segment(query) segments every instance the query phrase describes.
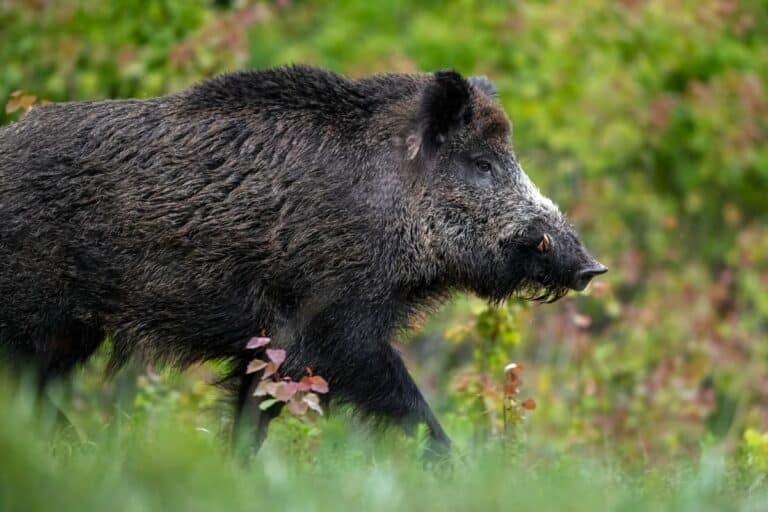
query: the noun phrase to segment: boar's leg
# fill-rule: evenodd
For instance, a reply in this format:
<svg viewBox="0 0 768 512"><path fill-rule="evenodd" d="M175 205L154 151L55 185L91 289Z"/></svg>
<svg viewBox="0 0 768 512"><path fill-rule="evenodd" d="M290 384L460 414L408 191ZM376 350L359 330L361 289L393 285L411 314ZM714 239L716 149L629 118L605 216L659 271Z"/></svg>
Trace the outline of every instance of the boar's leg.
<svg viewBox="0 0 768 512"><path fill-rule="evenodd" d="M235 454L246 462L258 452L266 437L269 424L280 412L283 404L276 403L266 410L261 410L260 405L264 398L252 395L260 379L261 373L245 374L245 367L243 366L240 373L236 399L232 435L232 448Z"/></svg>
<svg viewBox="0 0 768 512"><path fill-rule="evenodd" d="M451 451L449 439L410 375L401 357L388 341L397 324L398 314L379 304L372 305L359 302L349 302L330 307L299 324L303 326L295 343L287 349L287 358L281 369L294 378L301 377L308 367L329 382L329 399L349 403L365 415L395 423L411 434L415 433L419 424L426 424L429 436L425 456L432 458L440 457Z"/></svg>
<svg viewBox="0 0 768 512"><path fill-rule="evenodd" d="M428 459L438 459L447 455L450 451L451 442L409 373L401 357L389 343L383 343L378 346L376 351L350 365L351 373L358 379L348 381L336 392L357 406L360 411L371 416L390 419L397 423L409 434L415 434L418 426L423 423L428 429L428 437L424 455Z"/></svg>
<svg viewBox="0 0 768 512"><path fill-rule="evenodd" d="M66 378L77 365L87 360L96 350L106 338L104 331L98 327L75 321L71 321L58 328L47 338L47 342L36 350L34 357L39 371L41 388L49 383L61 378Z"/></svg>
<svg viewBox="0 0 768 512"><path fill-rule="evenodd" d="M56 412L56 424L61 431L67 431L74 434L79 438L81 434L61 409L52 402L47 392L47 388L54 382L61 382L68 390L69 384L69 375L76 366L90 358L106 338L104 331L99 327L71 320L49 337L48 342L36 355L39 373L38 380L38 394L45 406L50 407Z"/></svg>
<svg viewBox="0 0 768 512"><path fill-rule="evenodd" d="M88 359L105 339L105 333L98 327L75 321L62 321L46 332L40 329L31 332L18 328L4 332L12 340L32 340L23 344L19 342L11 344L16 348L9 354L10 362L20 368L28 368L34 372L37 396L37 405L40 409L42 416L47 417L52 413L55 426L59 429L77 431L66 416L53 402L48 395L48 390L52 384L57 382L67 386L69 373L80 363Z"/></svg>
<svg viewBox="0 0 768 512"><path fill-rule="evenodd" d="M441 458L449 453L451 442L408 372L403 360L389 342L390 335L397 326L398 314L394 311L388 311L379 304L371 305L358 300L321 307L305 307L281 329L273 339L293 340L288 344L276 344L286 349L286 359L280 369L280 374L298 380L310 369L327 380L329 385L328 399L351 404L364 415L397 424L410 434L415 434L420 423L426 425L429 435L424 455L429 459ZM244 364L234 370L239 380L233 437L234 448L238 454L247 456L258 451L266 436L269 423L282 410L279 403L265 410L258 408L263 398L252 396L261 374L245 375L248 358L244 358Z"/></svg>

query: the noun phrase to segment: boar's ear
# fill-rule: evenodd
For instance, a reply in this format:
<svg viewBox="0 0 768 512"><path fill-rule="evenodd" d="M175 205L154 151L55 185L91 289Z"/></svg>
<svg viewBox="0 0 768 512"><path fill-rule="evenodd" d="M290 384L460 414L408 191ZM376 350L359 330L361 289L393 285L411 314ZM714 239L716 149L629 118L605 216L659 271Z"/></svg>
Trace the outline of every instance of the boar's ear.
<svg viewBox="0 0 768 512"><path fill-rule="evenodd" d="M498 100L498 92L496 87L490 79L486 76L473 76L468 79L470 85L487 95L489 97L495 100Z"/></svg>
<svg viewBox="0 0 768 512"><path fill-rule="evenodd" d="M418 124L417 133L410 135L406 141L408 159L414 159L421 149L427 155L432 155L447 138L470 122L472 115L470 89L469 83L457 72L450 70L434 72L434 78L422 93L418 115Z"/></svg>

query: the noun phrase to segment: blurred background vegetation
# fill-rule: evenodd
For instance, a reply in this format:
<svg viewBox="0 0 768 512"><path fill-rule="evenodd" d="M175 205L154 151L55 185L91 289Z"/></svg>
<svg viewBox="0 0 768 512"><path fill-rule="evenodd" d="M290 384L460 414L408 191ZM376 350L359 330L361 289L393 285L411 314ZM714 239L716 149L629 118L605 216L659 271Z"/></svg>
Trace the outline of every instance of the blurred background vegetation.
<svg viewBox="0 0 768 512"><path fill-rule="evenodd" d="M226 71L301 62L326 67L354 77L379 72L429 71L449 67L468 75L485 74L495 82L514 125L514 142L520 159L532 179L568 213L592 251L612 270L585 293L547 307L513 302L495 310L473 297L459 297L398 340L416 376L462 452L491 446L504 436L501 387L504 365L510 361L525 363L523 392L539 405L515 435L517 467L551 457L587 455L631 470L654 471L698 460L711 449L722 455L728 469L759 483L768 467L768 315L768 6L764 0L572 0L489 2L462 0L451 2L276 1L0 0L0 105L0 123L14 122L30 104L103 98L150 97L176 91L199 80ZM147 425L170 411L189 431L224 432L229 420L213 386L216 367L200 367L180 376L137 365L108 385L101 384L102 361L97 360L78 375L64 407L87 438L93 439L115 425L140 421ZM269 442L313 466L337 427L282 418ZM33 452L17 449L19 464L33 464ZM128 459L125 470L139 475L140 459Z"/></svg>

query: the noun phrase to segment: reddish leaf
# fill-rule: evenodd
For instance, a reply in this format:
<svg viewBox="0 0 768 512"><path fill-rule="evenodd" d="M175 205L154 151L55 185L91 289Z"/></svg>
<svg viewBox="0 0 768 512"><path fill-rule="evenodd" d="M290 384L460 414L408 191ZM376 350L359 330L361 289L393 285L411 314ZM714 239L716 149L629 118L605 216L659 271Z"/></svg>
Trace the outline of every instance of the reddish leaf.
<svg viewBox="0 0 768 512"><path fill-rule="evenodd" d="M291 382L281 381L276 386L273 395L276 399L286 402L293 398L297 391L297 385L295 382Z"/></svg>
<svg viewBox="0 0 768 512"><path fill-rule="evenodd" d="M589 316L582 314L573 314L572 319L573 323L578 327L584 329L590 327L591 323L591 319Z"/></svg>
<svg viewBox="0 0 768 512"><path fill-rule="evenodd" d="M246 374L254 373L266 367L268 363L262 360L258 359L253 359L248 365L246 370Z"/></svg>
<svg viewBox="0 0 768 512"><path fill-rule="evenodd" d="M309 392L305 395L302 400L308 407L322 415L323 411L320 405L319 397L314 393Z"/></svg>
<svg viewBox="0 0 768 512"><path fill-rule="evenodd" d="M267 379L276 373L277 369L278 369L278 365L271 361L267 364L267 365L264 370L264 372L262 375L262 379Z"/></svg>
<svg viewBox="0 0 768 512"><path fill-rule="evenodd" d="M510 383L506 383L504 387L504 393L507 395L513 395L517 393L518 392L518 388L517 384Z"/></svg>
<svg viewBox="0 0 768 512"><path fill-rule="evenodd" d="M268 345L271 341L271 339L267 337L252 337L246 345L246 349L254 349L262 347Z"/></svg>
<svg viewBox="0 0 768 512"><path fill-rule="evenodd" d="M277 383L267 380L261 380L257 386L254 392L254 396L273 396L276 390Z"/></svg>
<svg viewBox="0 0 768 512"><path fill-rule="evenodd" d="M528 410L532 410L536 409L536 402L532 399L528 399L524 401L521 404L522 407Z"/></svg>
<svg viewBox="0 0 768 512"><path fill-rule="evenodd" d="M509 363L505 368L504 370L505 374L509 375L513 373L513 372L518 373L523 371L525 366L521 363Z"/></svg>
<svg viewBox="0 0 768 512"><path fill-rule="evenodd" d="M329 389L328 384L322 377L315 375L309 377L310 382L312 391L319 393L327 393Z"/></svg>
<svg viewBox="0 0 768 512"><path fill-rule="evenodd" d="M309 376L305 376L297 383L298 389L298 390L302 392L306 392L311 390L312 384Z"/></svg>
<svg viewBox="0 0 768 512"><path fill-rule="evenodd" d="M282 349L267 349L266 352L268 358L278 367L283 363L286 357L286 352Z"/></svg>

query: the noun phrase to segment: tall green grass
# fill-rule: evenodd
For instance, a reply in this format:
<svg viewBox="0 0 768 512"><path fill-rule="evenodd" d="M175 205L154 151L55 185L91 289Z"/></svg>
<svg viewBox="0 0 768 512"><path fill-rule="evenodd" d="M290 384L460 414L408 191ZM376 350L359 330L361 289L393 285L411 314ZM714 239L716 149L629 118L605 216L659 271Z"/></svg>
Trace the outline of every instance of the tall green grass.
<svg viewBox="0 0 768 512"><path fill-rule="evenodd" d="M425 469L418 455L418 442L393 434L376 436L340 417L309 425L291 417L278 419L262 452L246 467L228 455L225 438L171 410L149 415L139 407L114 416L102 429L86 433L87 440L80 440L71 432L52 430L43 410L32 407L32 394L0 384L0 511L226 511L233 510L360 511L439 510L553 510L592 511L613 510L673 510L677 511L766 510L768 497L763 486L741 482L716 453L709 453L701 461L685 461L662 472L631 474L606 461L531 453L522 446L504 450L500 443L490 442L478 447L458 433L458 453L451 472ZM209 417L213 425L219 418Z"/></svg>

